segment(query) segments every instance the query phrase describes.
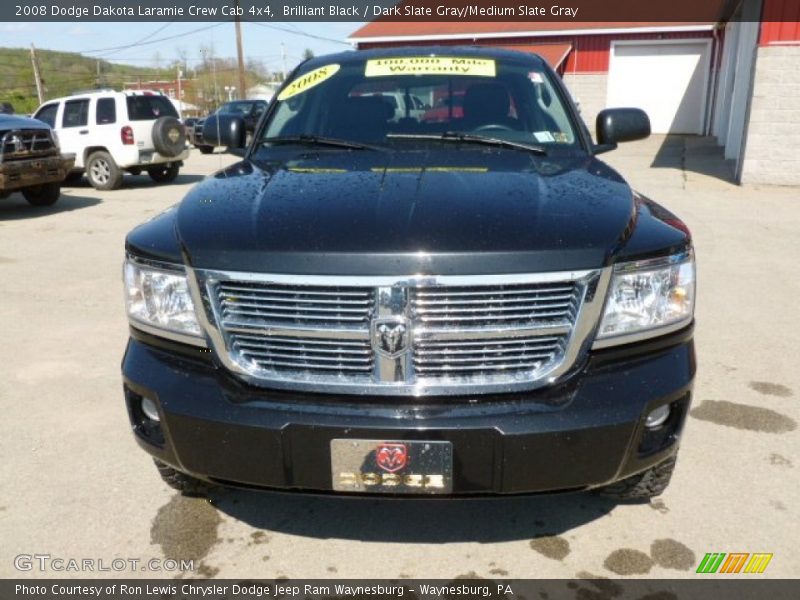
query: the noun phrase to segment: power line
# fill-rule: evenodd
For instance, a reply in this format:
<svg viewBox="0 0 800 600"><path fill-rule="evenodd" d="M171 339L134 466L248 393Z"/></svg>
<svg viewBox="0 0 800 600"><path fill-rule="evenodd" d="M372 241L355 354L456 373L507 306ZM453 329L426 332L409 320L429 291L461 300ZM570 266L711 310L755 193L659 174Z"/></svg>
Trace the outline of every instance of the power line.
<svg viewBox="0 0 800 600"><path fill-rule="evenodd" d="M301 30L294 30L273 24L254 21L245 21L251 24L258 26L282 31L290 34L328 42L339 44L351 47L349 43L336 39L300 31Z"/></svg>
<svg viewBox="0 0 800 600"><path fill-rule="evenodd" d="M166 23L138 41L133 43L133 46L143 45L142 44L156 35L168 27L176 21L174 20ZM123 49L118 49L113 51L106 54L101 55L101 57L106 57L118 53Z"/></svg>
<svg viewBox="0 0 800 600"><path fill-rule="evenodd" d="M149 45L162 42L189 36L190 35L215 28L230 22L228 21L224 21L194 29L190 31L174 35L137 43L119 46L88 50L82 51L82 54L96 54L110 51L126 49L143 45Z"/></svg>

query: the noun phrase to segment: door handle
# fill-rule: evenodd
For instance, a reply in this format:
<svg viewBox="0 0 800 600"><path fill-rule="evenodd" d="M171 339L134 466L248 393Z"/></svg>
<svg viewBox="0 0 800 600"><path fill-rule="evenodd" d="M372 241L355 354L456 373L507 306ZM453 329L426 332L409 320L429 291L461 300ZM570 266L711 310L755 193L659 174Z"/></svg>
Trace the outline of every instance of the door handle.
<svg viewBox="0 0 800 600"><path fill-rule="evenodd" d="M89 130L80 130L79 133L81 135L85 135L89 133Z"/></svg>

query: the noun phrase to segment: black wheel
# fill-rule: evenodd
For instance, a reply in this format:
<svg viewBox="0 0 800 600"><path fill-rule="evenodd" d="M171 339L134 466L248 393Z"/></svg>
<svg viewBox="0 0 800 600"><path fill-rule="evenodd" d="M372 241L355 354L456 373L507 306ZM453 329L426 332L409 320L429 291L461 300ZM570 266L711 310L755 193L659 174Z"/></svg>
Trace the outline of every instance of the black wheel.
<svg viewBox="0 0 800 600"><path fill-rule="evenodd" d="M189 496L198 497L205 496L213 489L212 485L190 476L171 467L160 461L153 459L161 478L171 487L179 491L185 496Z"/></svg>
<svg viewBox="0 0 800 600"><path fill-rule="evenodd" d="M166 183L174 181L179 174L180 166L176 163L168 163L148 169L148 174L155 182L162 183Z"/></svg>
<svg viewBox="0 0 800 600"><path fill-rule="evenodd" d="M112 190L117 189L122 185L123 173L119 168L110 154L104 151L96 151L89 156L86 166L86 174L90 184L96 189L101 190Z"/></svg>
<svg viewBox="0 0 800 600"><path fill-rule="evenodd" d="M153 145L156 151L163 156L168 157L178 156L186 148L186 134L184 125L176 118L172 117L160 117L153 123L152 134Z"/></svg>
<svg viewBox="0 0 800 600"><path fill-rule="evenodd" d="M22 193L28 203L34 206L50 206L56 203L60 196L60 183L48 183L22 189Z"/></svg>
<svg viewBox="0 0 800 600"><path fill-rule="evenodd" d="M662 494L668 486L676 464L676 456L673 456L643 472L622 480L598 490L598 494L623 501L645 501Z"/></svg>
<svg viewBox="0 0 800 600"><path fill-rule="evenodd" d="M196 146L200 152L205 155L213 153L215 147L203 145Z"/></svg>

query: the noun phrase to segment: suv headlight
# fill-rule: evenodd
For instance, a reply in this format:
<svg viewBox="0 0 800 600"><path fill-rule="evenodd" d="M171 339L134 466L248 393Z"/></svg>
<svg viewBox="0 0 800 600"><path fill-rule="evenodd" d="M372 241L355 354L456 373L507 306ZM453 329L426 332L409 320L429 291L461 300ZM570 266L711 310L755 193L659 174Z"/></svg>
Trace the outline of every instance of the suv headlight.
<svg viewBox="0 0 800 600"><path fill-rule="evenodd" d="M150 333L197 345L205 345L201 329L196 317L186 275L182 268L170 269L157 267L126 259L123 270L127 313L132 325Z"/></svg>
<svg viewBox="0 0 800 600"><path fill-rule="evenodd" d="M599 348L642 340L675 331L691 323L693 318L695 298L695 266L693 252L688 252L659 259L617 264L608 291L604 310L594 347Z"/></svg>

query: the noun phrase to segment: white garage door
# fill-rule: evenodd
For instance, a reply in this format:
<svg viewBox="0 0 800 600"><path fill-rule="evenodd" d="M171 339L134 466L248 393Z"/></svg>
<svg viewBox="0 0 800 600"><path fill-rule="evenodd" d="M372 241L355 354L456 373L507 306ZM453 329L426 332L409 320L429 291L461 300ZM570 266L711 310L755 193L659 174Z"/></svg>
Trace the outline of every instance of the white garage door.
<svg viewBox="0 0 800 600"><path fill-rule="evenodd" d="M693 40L659 43L613 43L611 50L607 107L638 107L646 111L650 117L653 133L702 134L703 130L709 64L710 44L706 41Z"/></svg>

